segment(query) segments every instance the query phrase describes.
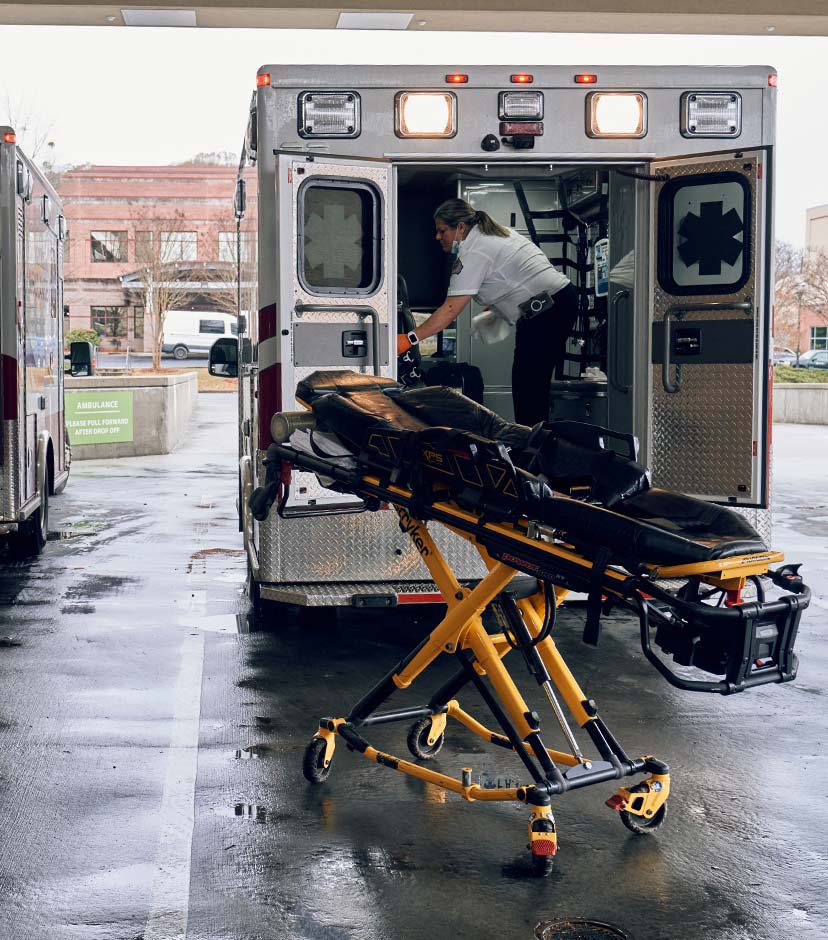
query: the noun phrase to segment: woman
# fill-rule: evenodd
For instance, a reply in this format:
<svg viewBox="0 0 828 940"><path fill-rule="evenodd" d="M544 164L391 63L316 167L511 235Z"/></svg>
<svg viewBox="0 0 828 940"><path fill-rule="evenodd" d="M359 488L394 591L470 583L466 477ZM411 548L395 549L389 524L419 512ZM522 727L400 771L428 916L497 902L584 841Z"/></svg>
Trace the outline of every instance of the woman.
<svg viewBox="0 0 828 940"><path fill-rule="evenodd" d="M398 355L402 355L414 345L448 327L474 297L507 322L516 325L516 340L512 372L512 390L516 422L531 426L548 418L550 381L557 365L562 362L567 338L573 327L578 311L577 293L567 278L553 267L540 249L524 236L500 225L485 212L460 199L451 199L441 204L434 214L437 240L444 251L455 256L446 300L425 322L406 335L398 335Z"/></svg>

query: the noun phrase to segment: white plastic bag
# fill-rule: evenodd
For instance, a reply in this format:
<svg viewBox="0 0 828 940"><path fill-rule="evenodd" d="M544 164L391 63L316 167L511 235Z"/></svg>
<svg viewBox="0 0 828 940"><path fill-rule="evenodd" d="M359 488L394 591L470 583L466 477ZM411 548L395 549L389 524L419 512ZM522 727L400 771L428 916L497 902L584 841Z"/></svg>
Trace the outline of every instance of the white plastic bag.
<svg viewBox="0 0 828 940"><path fill-rule="evenodd" d="M501 342L509 336L510 326L506 320L487 307L480 313L473 316L471 328L472 337L490 345Z"/></svg>

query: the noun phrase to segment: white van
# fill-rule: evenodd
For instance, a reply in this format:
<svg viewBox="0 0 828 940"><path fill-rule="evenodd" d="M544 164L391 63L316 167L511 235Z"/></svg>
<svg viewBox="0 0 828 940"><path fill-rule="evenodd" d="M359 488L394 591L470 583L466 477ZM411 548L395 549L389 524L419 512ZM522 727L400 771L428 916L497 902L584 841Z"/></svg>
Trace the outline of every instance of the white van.
<svg viewBox="0 0 828 940"><path fill-rule="evenodd" d="M162 353L171 354L177 359L183 360L191 356L207 356L214 342L223 336L237 336L237 316L223 312L211 310L176 310L167 312L164 322Z"/></svg>

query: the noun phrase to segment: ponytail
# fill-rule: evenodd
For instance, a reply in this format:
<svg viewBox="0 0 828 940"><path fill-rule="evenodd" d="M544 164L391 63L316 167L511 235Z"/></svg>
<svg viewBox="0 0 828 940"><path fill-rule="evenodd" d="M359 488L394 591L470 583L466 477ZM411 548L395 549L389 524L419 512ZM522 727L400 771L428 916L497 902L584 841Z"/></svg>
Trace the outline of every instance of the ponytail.
<svg viewBox="0 0 828 940"><path fill-rule="evenodd" d="M508 237L510 233L508 229L496 222L489 214L482 210L475 210L467 201L460 199L450 199L441 204L434 214L434 220L440 220L453 229L462 221L470 229L477 226L484 235L503 237Z"/></svg>

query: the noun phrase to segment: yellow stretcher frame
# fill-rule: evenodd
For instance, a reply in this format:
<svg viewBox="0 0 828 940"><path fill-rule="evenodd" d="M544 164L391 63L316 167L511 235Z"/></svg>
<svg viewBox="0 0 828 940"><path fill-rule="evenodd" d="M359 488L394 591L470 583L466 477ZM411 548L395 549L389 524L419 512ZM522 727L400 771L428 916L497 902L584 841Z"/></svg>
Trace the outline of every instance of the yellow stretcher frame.
<svg viewBox="0 0 828 940"><path fill-rule="evenodd" d="M345 717L323 718L305 753L303 772L310 782L321 783L329 775L338 736L369 760L457 794L470 801L520 801L532 807L528 827L532 863L538 871L547 872L557 851L557 831L551 807L552 798L569 790L646 773L644 781L620 789L606 802L634 833L652 833L662 825L670 790L669 766L651 755L630 758L599 716L594 702L586 696L564 661L547 629L549 608L557 609L571 588L594 587L597 575L604 598L638 613L643 653L678 688L727 694L769 682L788 681L796 676L797 662L792 650L801 611L808 605L810 593L793 565L772 571L770 565L785 559L781 552L769 551L666 568L643 564L635 574L612 565L596 572L595 562L549 530L526 519L494 521L439 495L425 506L412 491L390 483L375 472L350 471L282 444L275 444L268 459L273 467L283 461L337 478L374 509L392 504L446 604L446 615L429 636L357 702ZM471 767L454 777L376 749L359 732L373 724L416 719L407 739L411 752L427 762L441 747L448 718L453 718L483 740L517 752L532 780L516 787L490 789L473 782ZM731 654L725 679L715 682L681 678L651 650L649 635L652 619L669 631L685 621L696 630L727 633ZM530 709L502 660L517 645L544 690L571 751L548 749L541 738L539 717ZM475 587L461 585L427 529L434 519L474 544L489 572ZM455 655L462 667L424 706L377 713L377 709L397 690L411 687L440 655ZM490 730L460 706L455 693L469 683L474 684L503 731ZM703 583L726 599L722 610L666 590L659 581L683 579L696 587ZM743 601L742 592L748 580L765 576L792 593L773 601ZM518 572L535 576L545 586L526 598L509 592L509 584ZM598 757L585 757L568 724L558 697L598 751ZM481 617L488 606L507 611L508 629L490 635ZM752 663L758 650L773 653ZM770 630L776 638L769 644L763 639Z"/></svg>

